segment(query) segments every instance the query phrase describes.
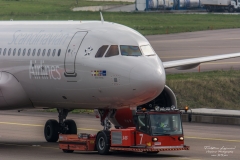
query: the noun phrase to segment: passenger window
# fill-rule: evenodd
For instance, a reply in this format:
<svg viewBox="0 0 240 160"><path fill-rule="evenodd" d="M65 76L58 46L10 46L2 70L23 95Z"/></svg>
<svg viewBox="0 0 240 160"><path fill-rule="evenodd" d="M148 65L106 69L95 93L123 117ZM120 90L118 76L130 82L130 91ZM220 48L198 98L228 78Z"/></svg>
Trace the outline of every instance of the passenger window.
<svg viewBox="0 0 240 160"><path fill-rule="evenodd" d="M15 56L16 52L16 47L13 51L13 56Z"/></svg>
<svg viewBox="0 0 240 160"><path fill-rule="evenodd" d="M8 52L8 56L10 56L11 52L11 47Z"/></svg>
<svg viewBox="0 0 240 160"><path fill-rule="evenodd" d="M121 54L121 55L128 56L141 56L142 54L138 46L132 46L122 45L120 46Z"/></svg>
<svg viewBox="0 0 240 160"><path fill-rule="evenodd" d="M54 49L53 52L54 56L56 52L56 49Z"/></svg>
<svg viewBox="0 0 240 160"><path fill-rule="evenodd" d="M61 53L61 49L59 49L58 51L58 55L59 57Z"/></svg>
<svg viewBox="0 0 240 160"><path fill-rule="evenodd" d="M46 49L44 49L42 55L44 58L46 51ZM40 51L41 51L41 50L40 49ZM40 53L39 54L40 56Z"/></svg>
<svg viewBox="0 0 240 160"><path fill-rule="evenodd" d="M21 53L21 49L19 49L18 51L18 55L19 57Z"/></svg>
<svg viewBox="0 0 240 160"><path fill-rule="evenodd" d="M25 48L23 51L23 56L25 56L26 50Z"/></svg>
<svg viewBox="0 0 240 160"><path fill-rule="evenodd" d="M5 56L7 49L5 47L3 54Z"/></svg>
<svg viewBox="0 0 240 160"><path fill-rule="evenodd" d="M109 57L119 55L119 53L118 46L116 45L111 45L111 46L108 50L105 56L105 57Z"/></svg>
<svg viewBox="0 0 240 160"><path fill-rule="evenodd" d="M28 54L26 55L30 56L31 50L30 48L28 51Z"/></svg>
<svg viewBox="0 0 240 160"><path fill-rule="evenodd" d="M38 56L40 56L41 50L40 48L38 51L37 57Z"/></svg>
<svg viewBox="0 0 240 160"><path fill-rule="evenodd" d="M48 55L47 55L49 58L51 51L51 49L48 50Z"/></svg>
<svg viewBox="0 0 240 160"><path fill-rule="evenodd" d="M0 54L1 56L2 49L0 47Z"/></svg>
<svg viewBox="0 0 240 160"><path fill-rule="evenodd" d="M100 47L97 52L95 56L97 58L99 58L103 56L106 51L108 47L108 45L104 45Z"/></svg>
<svg viewBox="0 0 240 160"><path fill-rule="evenodd" d="M54 49L53 52L52 56L54 57L55 55L56 49Z"/></svg>
<svg viewBox="0 0 240 160"><path fill-rule="evenodd" d="M50 56L51 49L49 49L47 55L48 56Z"/></svg>
<svg viewBox="0 0 240 160"><path fill-rule="evenodd" d="M35 56L36 50L37 49L34 49L32 55L33 56Z"/></svg>

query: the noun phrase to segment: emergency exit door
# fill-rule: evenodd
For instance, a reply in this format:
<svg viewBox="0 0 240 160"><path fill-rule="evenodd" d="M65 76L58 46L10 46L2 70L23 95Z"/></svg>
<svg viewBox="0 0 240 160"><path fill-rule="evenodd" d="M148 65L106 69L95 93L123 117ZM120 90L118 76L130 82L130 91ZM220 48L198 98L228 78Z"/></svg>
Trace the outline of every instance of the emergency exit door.
<svg viewBox="0 0 240 160"><path fill-rule="evenodd" d="M70 42L66 51L65 58L65 70L66 76L76 76L75 69L75 64L77 53L85 36L88 33L86 32L76 32Z"/></svg>

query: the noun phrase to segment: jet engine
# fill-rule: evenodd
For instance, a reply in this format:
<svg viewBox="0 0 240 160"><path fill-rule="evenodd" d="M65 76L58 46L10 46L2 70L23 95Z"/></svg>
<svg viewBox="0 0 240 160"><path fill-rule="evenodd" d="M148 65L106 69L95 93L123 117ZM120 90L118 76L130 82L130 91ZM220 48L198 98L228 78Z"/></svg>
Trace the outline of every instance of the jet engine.
<svg viewBox="0 0 240 160"><path fill-rule="evenodd" d="M147 103L136 107L138 108L136 109L145 108L149 110L154 109L155 109L155 106L164 107L170 107L173 105L177 107L177 102L176 97L174 93L169 87L165 85L164 89L158 97ZM136 111L137 110L130 110L130 108L124 108L122 109L118 109L115 115L108 117L112 124L117 128L121 127L122 128L132 127L134 126L133 119L133 115L135 115Z"/></svg>
<svg viewBox="0 0 240 160"><path fill-rule="evenodd" d="M12 74L5 72L0 72L0 109L4 110L5 108L6 110L13 109L32 108L33 108L32 104L25 92L22 86L19 82Z"/></svg>

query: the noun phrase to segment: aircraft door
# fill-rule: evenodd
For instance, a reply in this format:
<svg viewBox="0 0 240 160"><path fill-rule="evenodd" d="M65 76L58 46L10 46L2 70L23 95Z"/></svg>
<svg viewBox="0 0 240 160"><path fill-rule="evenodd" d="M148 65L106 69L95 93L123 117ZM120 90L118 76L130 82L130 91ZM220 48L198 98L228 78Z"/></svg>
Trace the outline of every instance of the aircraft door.
<svg viewBox="0 0 240 160"><path fill-rule="evenodd" d="M65 58L65 75L68 76L76 76L75 69L75 61L77 53L85 36L88 33L86 32L76 32L70 42L66 51Z"/></svg>

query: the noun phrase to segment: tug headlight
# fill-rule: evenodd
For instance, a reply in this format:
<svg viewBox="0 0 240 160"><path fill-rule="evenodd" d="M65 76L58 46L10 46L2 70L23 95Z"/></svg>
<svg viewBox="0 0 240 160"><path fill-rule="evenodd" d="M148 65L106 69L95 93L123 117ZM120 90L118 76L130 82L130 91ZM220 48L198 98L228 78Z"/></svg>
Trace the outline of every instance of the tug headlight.
<svg viewBox="0 0 240 160"><path fill-rule="evenodd" d="M178 141L183 141L185 139L182 137L177 138L180 140Z"/></svg>
<svg viewBox="0 0 240 160"><path fill-rule="evenodd" d="M158 140L159 139L155 137L153 138L152 139L153 142L157 142Z"/></svg>

